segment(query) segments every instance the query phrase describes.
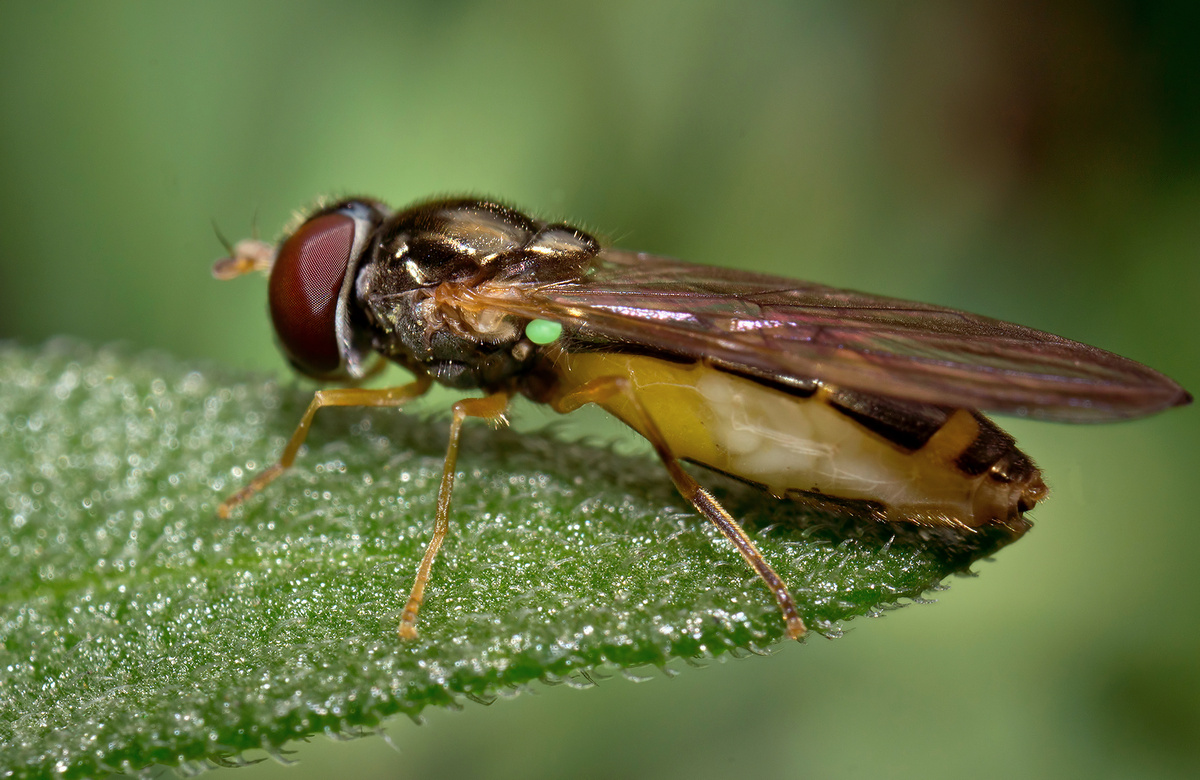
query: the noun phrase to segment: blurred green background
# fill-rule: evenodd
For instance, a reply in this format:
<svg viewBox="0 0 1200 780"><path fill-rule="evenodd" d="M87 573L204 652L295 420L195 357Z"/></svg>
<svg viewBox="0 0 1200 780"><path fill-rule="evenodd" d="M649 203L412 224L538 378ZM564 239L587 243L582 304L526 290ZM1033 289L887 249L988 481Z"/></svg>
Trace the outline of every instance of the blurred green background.
<svg viewBox="0 0 1200 780"><path fill-rule="evenodd" d="M268 237L319 193L371 193L399 205L438 192L498 195L543 216L580 221L618 245L951 305L1049 330L1135 357L1198 389L1200 274L1200 6L1190 3L984 1L907 4L678 2L500 3L450 2L3 3L0 25L0 336L33 344L60 332L283 374L267 323L262 280L216 283L207 269L220 250L210 220L236 239L257 223ZM1200 531L1193 488L1200 463L1195 408L1133 423L1084 428L1013 421L1008 426L1047 473L1053 492L1031 534L927 605L848 625L848 636L636 685L618 676L586 691L541 687L533 695L387 724L398 753L379 738L300 745L294 768L269 762L236 773L237 778L394 777L722 777L740 774L822 777L1192 777L1200 763Z"/></svg>

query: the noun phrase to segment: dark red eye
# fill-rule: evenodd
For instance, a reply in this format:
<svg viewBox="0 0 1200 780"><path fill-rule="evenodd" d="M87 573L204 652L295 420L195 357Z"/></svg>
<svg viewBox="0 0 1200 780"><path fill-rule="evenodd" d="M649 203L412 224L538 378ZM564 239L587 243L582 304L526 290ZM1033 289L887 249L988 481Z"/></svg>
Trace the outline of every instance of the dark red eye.
<svg viewBox="0 0 1200 780"><path fill-rule="evenodd" d="M309 220L282 244L272 268L269 283L269 308L275 328L284 349L295 366L309 375L318 376L334 373L341 364L336 328L336 307L354 239L355 220L343 213L330 213Z"/></svg>

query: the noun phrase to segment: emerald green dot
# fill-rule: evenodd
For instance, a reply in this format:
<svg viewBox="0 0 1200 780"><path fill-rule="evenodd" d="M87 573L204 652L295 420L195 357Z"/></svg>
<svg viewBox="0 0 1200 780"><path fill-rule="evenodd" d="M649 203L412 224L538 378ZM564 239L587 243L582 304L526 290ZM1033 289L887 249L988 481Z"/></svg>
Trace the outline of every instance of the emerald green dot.
<svg viewBox="0 0 1200 780"><path fill-rule="evenodd" d="M526 325L525 332L527 338L534 343L541 345L552 343L558 339L562 332L562 326L560 323L544 320L532 320Z"/></svg>

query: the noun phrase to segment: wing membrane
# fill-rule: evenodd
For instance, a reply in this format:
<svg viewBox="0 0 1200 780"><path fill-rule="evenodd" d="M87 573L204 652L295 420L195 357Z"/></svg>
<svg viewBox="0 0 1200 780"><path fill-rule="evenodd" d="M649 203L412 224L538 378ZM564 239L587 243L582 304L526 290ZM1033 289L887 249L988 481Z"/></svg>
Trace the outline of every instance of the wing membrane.
<svg viewBox="0 0 1200 780"><path fill-rule="evenodd" d="M612 348L628 345L684 357L703 358L725 367L755 375L800 382L815 379L871 393L938 405L974 408L1071 422L1095 422L1137 417L1190 401L1190 397L1176 382L1136 362L1099 349L1027 327L949 309L728 269L701 266L641 253L604 250L592 272L581 280L549 285L497 285L471 294L482 304L529 318L559 321L573 343Z"/></svg>

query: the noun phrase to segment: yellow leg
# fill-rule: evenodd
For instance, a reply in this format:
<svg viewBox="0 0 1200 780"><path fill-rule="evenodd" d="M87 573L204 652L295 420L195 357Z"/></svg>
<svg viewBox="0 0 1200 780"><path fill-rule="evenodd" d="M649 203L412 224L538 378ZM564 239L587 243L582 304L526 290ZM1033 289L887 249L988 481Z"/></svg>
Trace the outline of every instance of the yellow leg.
<svg viewBox="0 0 1200 780"><path fill-rule="evenodd" d="M621 376L609 376L595 379L554 401L553 408L562 413L570 412L587 403L600 403L619 395L624 396L638 416L641 429L656 451L680 494L694 506L697 511L710 520L735 547L772 592L784 617L788 637L799 640L807 631L786 585L763 557L753 542L733 517L704 489L686 472L670 449L660 431L642 404L628 378Z"/></svg>
<svg viewBox="0 0 1200 780"><path fill-rule="evenodd" d="M347 388L320 390L315 393L312 401L284 450L279 461L256 476L252 482L225 500L218 508L218 515L226 520L235 507L266 486L293 464L298 451L306 439L316 412L321 408L327 406L398 407L426 393L432 384L431 377L421 376L412 383L395 388L375 389Z"/></svg>
<svg viewBox="0 0 1200 780"><path fill-rule="evenodd" d="M485 397L460 400L453 406L448 448L443 468L443 474L438 496L434 533L421 562L407 603L400 620L398 632L401 639L410 640L418 637L416 623L433 562L448 532L448 514L455 476L461 429L466 417L483 418L494 424L503 423L510 397L505 393L496 393Z"/></svg>

